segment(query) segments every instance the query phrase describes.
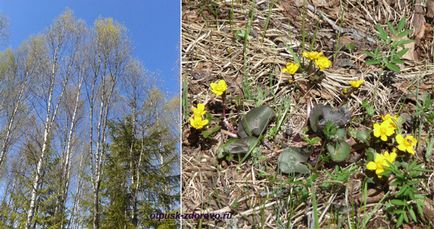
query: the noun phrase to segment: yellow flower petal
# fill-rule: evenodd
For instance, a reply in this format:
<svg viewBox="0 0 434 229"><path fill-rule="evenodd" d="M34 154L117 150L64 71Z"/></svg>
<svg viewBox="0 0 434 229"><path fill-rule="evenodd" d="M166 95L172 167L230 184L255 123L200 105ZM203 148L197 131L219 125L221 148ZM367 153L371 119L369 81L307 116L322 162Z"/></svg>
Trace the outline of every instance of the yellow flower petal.
<svg viewBox="0 0 434 229"><path fill-rule="evenodd" d="M376 163L371 161L372 162L368 162L368 164L366 166L367 169L370 170L376 170L377 168L377 167Z"/></svg>
<svg viewBox="0 0 434 229"><path fill-rule="evenodd" d="M323 56L323 52L318 52L314 51L310 52L308 51L304 51L302 54L303 57L310 60L315 60Z"/></svg>
<svg viewBox="0 0 434 229"><path fill-rule="evenodd" d="M380 137L381 133L380 128L380 124L376 123L375 123L373 127L374 131L373 132L375 137Z"/></svg>
<svg viewBox="0 0 434 229"><path fill-rule="evenodd" d="M403 144L402 143L404 140L403 136L401 134L397 134L399 135L396 135L395 140L396 138L396 142L399 144Z"/></svg>
<svg viewBox="0 0 434 229"><path fill-rule="evenodd" d="M327 57L323 56L320 57L315 60L315 64L320 70L324 70L328 68L332 65L332 63Z"/></svg>
<svg viewBox="0 0 434 229"><path fill-rule="evenodd" d="M192 109L194 116L199 116L201 117L206 114L205 105L201 103L197 104L197 107L195 107L193 105Z"/></svg>
<svg viewBox="0 0 434 229"><path fill-rule="evenodd" d="M366 81L362 80L355 80L353 81L349 81L350 86L356 89L357 89Z"/></svg>
<svg viewBox="0 0 434 229"><path fill-rule="evenodd" d="M190 125L194 128L197 129L201 129L206 125L208 124L209 120L205 119L201 119L203 118L199 116L194 116L192 117L191 117L189 121L190 121Z"/></svg>
<svg viewBox="0 0 434 229"><path fill-rule="evenodd" d="M225 81L223 80L219 80L219 81L215 83L211 83L210 86L212 92L217 95L220 96L227 90L227 85Z"/></svg>
<svg viewBox="0 0 434 229"><path fill-rule="evenodd" d="M382 168L380 168L376 170L376 174L379 175L381 175L384 171L384 169Z"/></svg>
<svg viewBox="0 0 434 229"><path fill-rule="evenodd" d="M283 70L282 68L282 72L285 73L293 75L296 73L300 66L300 64L296 63L289 62Z"/></svg>

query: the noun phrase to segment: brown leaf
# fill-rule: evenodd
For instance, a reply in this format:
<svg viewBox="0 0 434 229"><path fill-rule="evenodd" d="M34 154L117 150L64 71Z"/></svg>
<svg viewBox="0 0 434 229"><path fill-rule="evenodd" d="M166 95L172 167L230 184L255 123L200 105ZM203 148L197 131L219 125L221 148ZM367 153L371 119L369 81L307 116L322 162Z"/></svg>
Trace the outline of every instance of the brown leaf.
<svg viewBox="0 0 434 229"><path fill-rule="evenodd" d="M412 21L412 25L414 28L414 33L417 39L420 39L424 37L425 31L425 18L423 14L419 13L415 10L414 16ZM420 6L415 6L418 7L422 7Z"/></svg>
<svg viewBox="0 0 434 229"><path fill-rule="evenodd" d="M326 0L312 0L312 4L316 7L321 7L328 6L328 1Z"/></svg>
<svg viewBox="0 0 434 229"><path fill-rule="evenodd" d="M434 222L434 205L433 201L429 199L425 199L424 203L424 207L423 210L425 218L429 219L433 224Z"/></svg>
<svg viewBox="0 0 434 229"><path fill-rule="evenodd" d="M434 0L428 0L426 4L427 12L426 16L429 18L434 18Z"/></svg>
<svg viewBox="0 0 434 229"><path fill-rule="evenodd" d="M416 51L415 53L415 42L410 42L412 43L405 44L404 47L408 49L408 50L404 56L403 55L402 59L414 62L418 60L418 56ZM406 37L402 38L405 39L409 39Z"/></svg>

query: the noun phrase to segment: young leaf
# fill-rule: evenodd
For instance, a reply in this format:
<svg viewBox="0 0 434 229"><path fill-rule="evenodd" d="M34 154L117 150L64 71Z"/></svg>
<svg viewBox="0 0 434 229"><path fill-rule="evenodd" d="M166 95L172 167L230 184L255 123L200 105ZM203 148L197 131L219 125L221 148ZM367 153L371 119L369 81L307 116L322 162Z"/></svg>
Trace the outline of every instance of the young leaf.
<svg viewBox="0 0 434 229"><path fill-rule="evenodd" d="M201 133L204 138L208 138L212 135L219 131L221 128L221 126L214 126L216 127L209 128Z"/></svg>
<svg viewBox="0 0 434 229"><path fill-rule="evenodd" d="M404 31L403 31L399 33L398 33L397 37L402 38L402 37L406 37L413 32L411 31L413 30L406 30Z"/></svg>
<svg viewBox="0 0 434 229"><path fill-rule="evenodd" d="M402 206L406 205L406 202L399 199L392 199L391 202L393 205L397 205Z"/></svg>
<svg viewBox="0 0 434 229"><path fill-rule="evenodd" d="M385 41L389 40L388 39L388 35L386 31L378 24L376 25L376 29L380 38Z"/></svg>
<svg viewBox="0 0 434 229"><path fill-rule="evenodd" d="M369 60L364 62L366 63L364 64L371 65L376 65L381 64L381 61L379 60Z"/></svg>
<svg viewBox="0 0 434 229"><path fill-rule="evenodd" d="M401 18L397 26L397 30L400 31L402 31L403 30L405 25L406 25L406 21L407 21L406 17L402 17L404 18Z"/></svg>
<svg viewBox="0 0 434 229"><path fill-rule="evenodd" d="M413 221L416 222L417 222L417 218L415 213L412 207L410 207L409 210L410 215Z"/></svg>
<svg viewBox="0 0 434 229"><path fill-rule="evenodd" d="M396 36L398 32L399 31L396 31L395 27L389 22L387 22L388 27L392 34Z"/></svg>
<svg viewBox="0 0 434 229"><path fill-rule="evenodd" d="M406 54L409 49L408 48L405 48L401 49L402 50L396 52L396 55L400 58Z"/></svg>
<svg viewBox="0 0 434 229"><path fill-rule="evenodd" d="M387 63L386 66L389 70L399 73L400 71L400 69L396 64L392 63Z"/></svg>

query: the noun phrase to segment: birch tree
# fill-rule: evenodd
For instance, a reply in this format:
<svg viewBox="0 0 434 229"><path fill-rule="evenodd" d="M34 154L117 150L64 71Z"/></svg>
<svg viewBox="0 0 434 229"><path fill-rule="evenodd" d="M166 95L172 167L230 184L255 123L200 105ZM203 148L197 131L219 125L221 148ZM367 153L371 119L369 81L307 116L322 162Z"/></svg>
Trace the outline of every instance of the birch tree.
<svg viewBox="0 0 434 229"><path fill-rule="evenodd" d="M58 17L41 40L42 46L41 52L38 57L40 61L41 69L40 75L41 91L39 95L45 99L46 103L44 107L45 113L43 140L42 147L33 181L30 203L27 215L26 228L33 228L33 220L36 210L38 190L41 184L42 174L44 169L44 165L51 138L53 124L56 118L60 105L62 101L67 84L73 74L74 69L73 67L76 60L76 46L78 37L74 30L77 23L74 18L71 11L67 11L59 17ZM58 93L54 93L56 89Z"/></svg>
<svg viewBox="0 0 434 229"><path fill-rule="evenodd" d="M124 72L126 64L129 58L129 48L126 36L125 29L119 24L110 19L98 19L94 25L94 32L91 58L90 62L93 76L89 81L88 90L89 114L89 138L90 152L92 163L93 202L93 228L98 229L100 220L100 190L102 171L101 166L106 152L107 130L107 126L115 88L118 80Z"/></svg>

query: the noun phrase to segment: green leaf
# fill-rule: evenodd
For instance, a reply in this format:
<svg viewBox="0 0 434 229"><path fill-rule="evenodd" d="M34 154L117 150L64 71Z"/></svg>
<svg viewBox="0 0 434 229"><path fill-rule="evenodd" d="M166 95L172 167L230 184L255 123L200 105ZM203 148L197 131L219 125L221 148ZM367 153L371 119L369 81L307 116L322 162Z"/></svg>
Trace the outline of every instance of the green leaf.
<svg viewBox="0 0 434 229"><path fill-rule="evenodd" d="M403 46L410 43L415 42L412 40L397 40L399 41L395 41L390 45L394 48L396 48L400 46Z"/></svg>
<svg viewBox="0 0 434 229"><path fill-rule="evenodd" d="M349 155L350 151L350 146L347 142L341 141L334 146L330 143L327 144L327 148L330 156L333 161L336 162L341 162L347 159Z"/></svg>
<svg viewBox="0 0 434 229"><path fill-rule="evenodd" d="M371 51L365 51L364 53L368 56L372 58L376 58L375 59L379 56L377 54Z"/></svg>
<svg viewBox="0 0 434 229"><path fill-rule="evenodd" d="M365 110L369 116L373 116L375 113L375 109L373 105L372 104L371 105L369 101L365 99L365 100L362 101L362 106Z"/></svg>
<svg viewBox="0 0 434 229"><path fill-rule="evenodd" d="M398 64L404 64L404 61L400 60L402 59L397 59L393 58L391 61L391 63Z"/></svg>
<svg viewBox="0 0 434 229"><path fill-rule="evenodd" d="M396 56L398 56L400 58L406 54L409 49L408 48L404 48L396 52Z"/></svg>
<svg viewBox="0 0 434 229"><path fill-rule="evenodd" d="M405 18L407 17L402 17L399 22L397 26L397 30L400 31L402 31L404 28L406 24L407 19Z"/></svg>
<svg viewBox="0 0 434 229"><path fill-rule="evenodd" d="M294 173L306 174L311 173L309 169L306 165L302 164L307 161L308 157L308 155L301 152L302 151L298 148L290 147L281 152L281 153L278 158L278 167L281 172L287 174L296 174Z"/></svg>
<svg viewBox="0 0 434 229"><path fill-rule="evenodd" d="M345 129L341 128L339 130L338 128L335 134L336 139L341 140L345 140L346 134L346 133Z"/></svg>
<svg viewBox="0 0 434 229"><path fill-rule="evenodd" d="M209 128L201 133L204 138L208 138L217 132L221 129L221 126L214 126L216 127Z"/></svg>
<svg viewBox="0 0 434 229"><path fill-rule="evenodd" d="M404 218L403 214L400 214L400 215L397 222L396 226L398 227L402 225Z"/></svg>
<svg viewBox="0 0 434 229"><path fill-rule="evenodd" d="M390 202L394 205L404 206L408 204L406 202L399 199L392 199Z"/></svg>
<svg viewBox="0 0 434 229"><path fill-rule="evenodd" d="M403 31L397 34L397 37L403 38L401 37L406 37L413 32L411 31L413 30L406 30L404 31Z"/></svg>
<svg viewBox="0 0 434 229"><path fill-rule="evenodd" d="M247 138L238 139L236 138L230 139L224 144L219 146L217 150L217 158L219 159L223 158L227 155L234 154L245 154L249 152L256 144L258 140L257 138L253 137L245 137Z"/></svg>
<svg viewBox="0 0 434 229"><path fill-rule="evenodd" d="M321 138L319 137L315 137L313 138L309 138L311 139L307 138L308 141L307 141L309 145L314 145L321 141Z"/></svg>
<svg viewBox="0 0 434 229"><path fill-rule="evenodd" d="M368 130L360 130L362 131L357 131L356 135L356 139L363 143L368 144L370 139L371 132Z"/></svg>
<svg viewBox="0 0 434 229"><path fill-rule="evenodd" d="M400 72L400 68L395 64L391 63L387 63L386 66L389 70L399 73Z"/></svg>
<svg viewBox="0 0 434 229"><path fill-rule="evenodd" d="M415 213L412 207L410 207L409 210L410 215L414 222L417 222L417 218Z"/></svg>
<svg viewBox="0 0 434 229"><path fill-rule="evenodd" d="M398 32L395 28L391 23L392 22L387 22L388 27L391 33L396 36Z"/></svg>
<svg viewBox="0 0 434 229"><path fill-rule="evenodd" d="M366 149L365 153L367 156L367 161L373 161L375 156L376 150L370 147Z"/></svg>
<svg viewBox="0 0 434 229"><path fill-rule="evenodd" d="M254 108L249 111L241 120L239 123L238 128L238 135L243 138L243 137L252 136L260 136L269 124L275 117L276 116L273 110L270 108L266 106L259 106L261 107Z"/></svg>
<svg viewBox="0 0 434 229"><path fill-rule="evenodd" d="M379 60L369 60L365 61L365 64L370 65L376 65L381 64L381 61Z"/></svg>
<svg viewBox="0 0 434 229"><path fill-rule="evenodd" d="M388 40L388 35L386 31L378 24L376 25L376 29L380 38L385 41Z"/></svg>

